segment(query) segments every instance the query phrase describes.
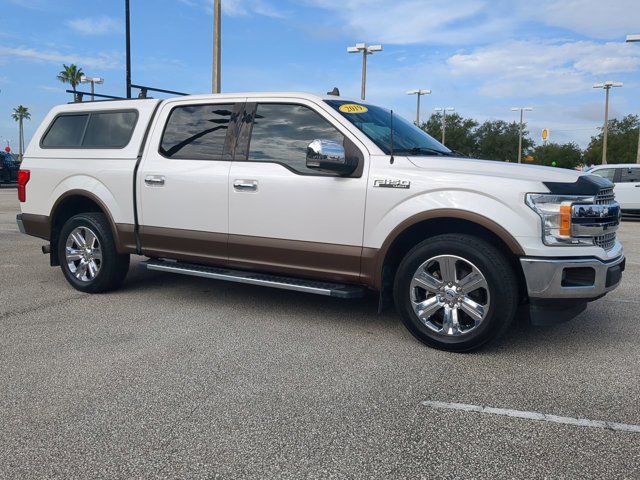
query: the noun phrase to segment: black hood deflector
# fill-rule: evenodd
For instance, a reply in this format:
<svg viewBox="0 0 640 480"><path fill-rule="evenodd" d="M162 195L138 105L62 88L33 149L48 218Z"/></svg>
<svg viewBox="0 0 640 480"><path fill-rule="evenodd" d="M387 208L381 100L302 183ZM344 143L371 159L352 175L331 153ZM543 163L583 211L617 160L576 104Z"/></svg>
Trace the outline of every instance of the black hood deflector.
<svg viewBox="0 0 640 480"><path fill-rule="evenodd" d="M584 175L579 177L577 181L573 183L555 182L543 182L546 187L550 190L550 193L560 195L578 195L593 196L598 194L601 190L613 188L614 184L607 179L596 175Z"/></svg>

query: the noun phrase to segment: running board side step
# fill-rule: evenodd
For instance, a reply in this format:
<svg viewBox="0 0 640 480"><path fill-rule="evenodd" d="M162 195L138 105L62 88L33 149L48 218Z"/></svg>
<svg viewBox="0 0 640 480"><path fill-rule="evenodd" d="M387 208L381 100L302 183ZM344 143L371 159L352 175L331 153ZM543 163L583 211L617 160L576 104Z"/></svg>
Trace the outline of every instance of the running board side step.
<svg viewBox="0 0 640 480"><path fill-rule="evenodd" d="M345 284L341 284L304 279L222 268L205 266L180 262L151 259L140 264L150 270L168 272L227 281L297 291L346 299L365 297L366 288L362 286Z"/></svg>

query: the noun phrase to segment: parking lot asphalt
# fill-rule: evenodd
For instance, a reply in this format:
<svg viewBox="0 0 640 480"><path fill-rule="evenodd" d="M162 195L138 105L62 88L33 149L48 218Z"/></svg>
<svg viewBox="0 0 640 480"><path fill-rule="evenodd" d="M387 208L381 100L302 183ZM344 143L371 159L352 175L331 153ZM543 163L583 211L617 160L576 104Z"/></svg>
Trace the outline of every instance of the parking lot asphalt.
<svg viewBox="0 0 640 480"><path fill-rule="evenodd" d="M473 412L429 408L424 401L462 403L640 425L640 223L623 223L620 234L628 259L622 286L569 323L540 329L518 321L502 340L474 354L453 354L426 348L406 331L392 310L378 316L376 298L349 301L142 270L135 259L123 289L106 295L89 295L74 291L40 251L41 240L19 234L14 221L19 207L15 190L0 190L0 478L597 478L640 478L640 433L577 426Z"/></svg>

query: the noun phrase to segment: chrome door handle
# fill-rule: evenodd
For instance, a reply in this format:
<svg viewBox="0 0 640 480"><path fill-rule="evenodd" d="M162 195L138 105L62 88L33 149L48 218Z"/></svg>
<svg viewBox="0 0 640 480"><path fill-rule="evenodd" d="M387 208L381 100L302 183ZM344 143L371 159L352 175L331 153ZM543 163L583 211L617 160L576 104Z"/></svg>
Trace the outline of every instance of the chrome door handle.
<svg viewBox="0 0 640 480"><path fill-rule="evenodd" d="M146 185L153 186L163 186L165 183L165 177L160 175L147 175L144 180Z"/></svg>
<svg viewBox="0 0 640 480"><path fill-rule="evenodd" d="M235 180L233 184L235 191L257 191L258 187L258 182L255 180Z"/></svg>

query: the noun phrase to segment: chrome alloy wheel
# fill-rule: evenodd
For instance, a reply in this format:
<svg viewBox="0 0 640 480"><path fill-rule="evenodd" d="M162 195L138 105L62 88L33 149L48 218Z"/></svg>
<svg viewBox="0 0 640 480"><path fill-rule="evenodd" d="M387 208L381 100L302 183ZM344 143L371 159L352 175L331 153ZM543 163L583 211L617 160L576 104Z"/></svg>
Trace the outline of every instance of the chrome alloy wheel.
<svg viewBox="0 0 640 480"><path fill-rule="evenodd" d="M69 235L66 242L65 257L69 270L78 280L86 282L93 280L97 275L101 267L102 261L102 253L100 243L94 232L86 227L82 226L74 229Z"/></svg>
<svg viewBox="0 0 640 480"><path fill-rule="evenodd" d="M489 288L485 277L477 267L467 260L453 255L440 255L432 258L421 264L414 274L410 286L410 298L413 309L416 315L425 326L436 333L449 336L458 336L467 334L477 328L486 317L489 310L490 302Z"/></svg>

